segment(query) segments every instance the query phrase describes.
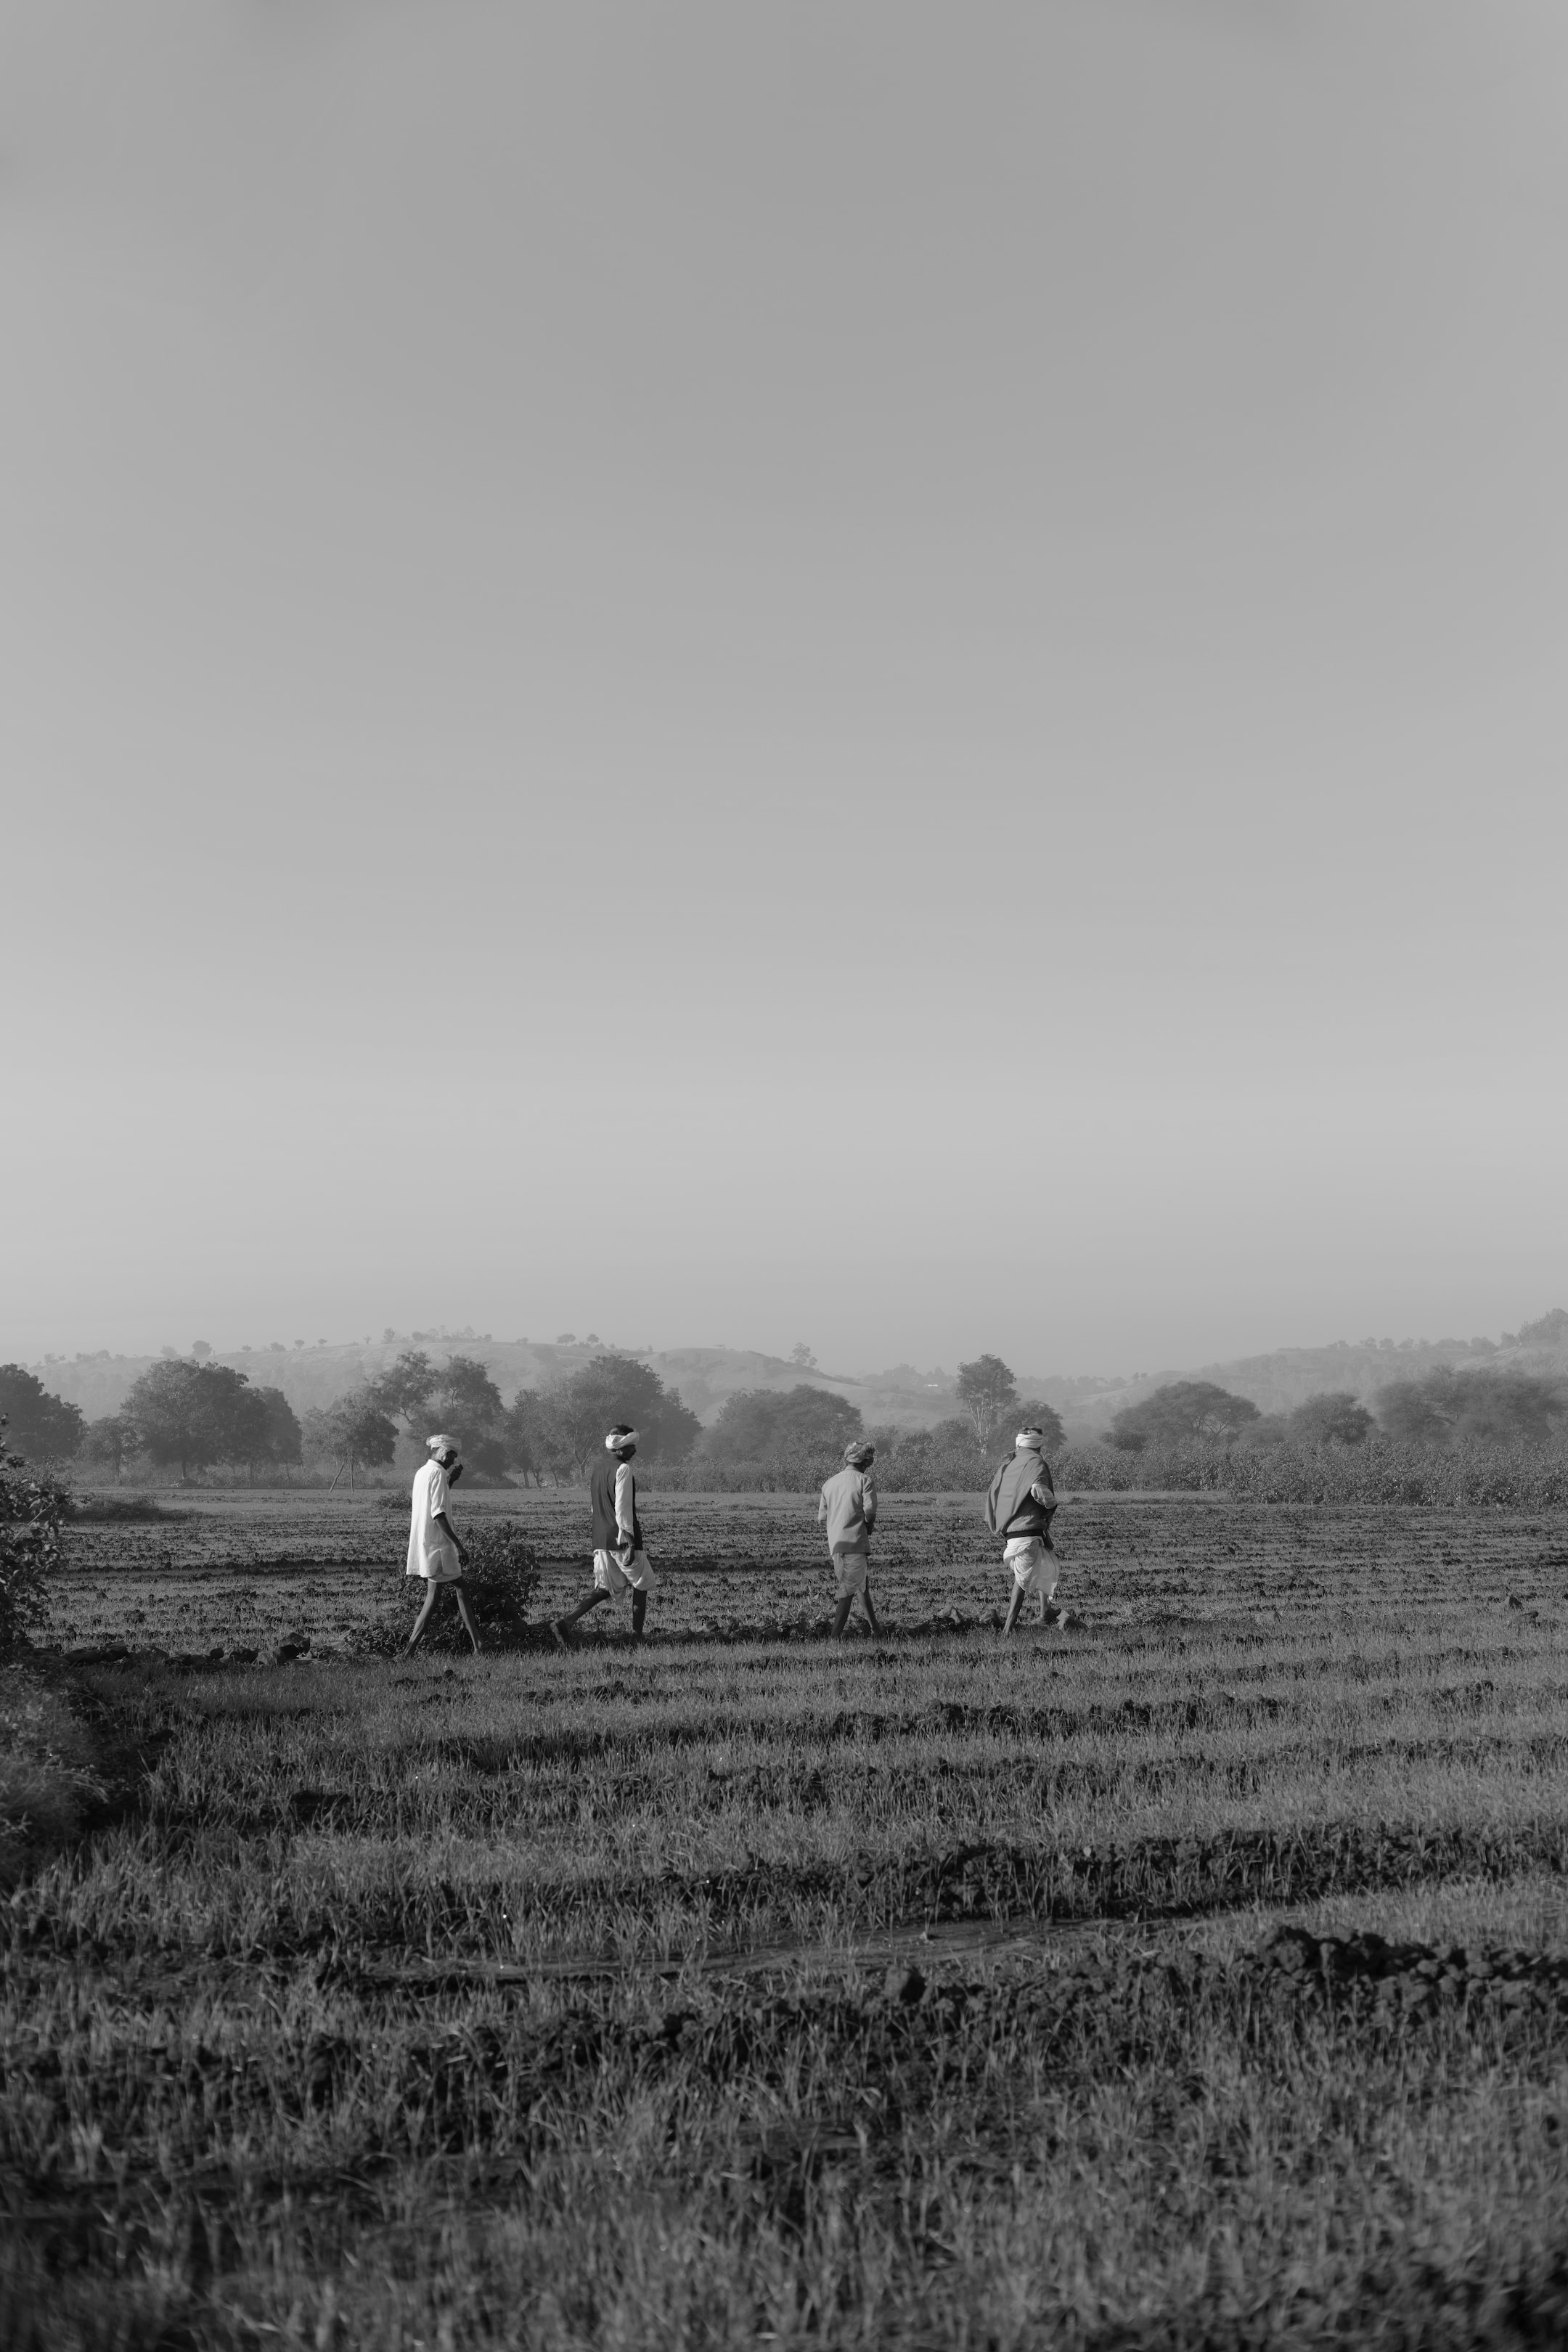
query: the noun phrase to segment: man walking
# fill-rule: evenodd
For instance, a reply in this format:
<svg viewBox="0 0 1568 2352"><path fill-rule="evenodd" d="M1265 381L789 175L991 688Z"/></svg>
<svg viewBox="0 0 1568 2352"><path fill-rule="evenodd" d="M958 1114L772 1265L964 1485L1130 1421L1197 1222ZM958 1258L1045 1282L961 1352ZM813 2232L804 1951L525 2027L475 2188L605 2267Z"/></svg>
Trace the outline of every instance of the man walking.
<svg viewBox="0 0 1568 2352"><path fill-rule="evenodd" d="M817 1521L826 1527L829 1551L835 1567L838 1597L833 1629L836 1638L844 1634L854 1598L858 1594L873 1635L880 1633L868 1586L868 1543L876 1524L878 1496L871 1472L875 1449L858 1439L845 1446L845 1466L825 1484L820 1491Z"/></svg>
<svg viewBox="0 0 1568 2352"><path fill-rule="evenodd" d="M1017 1433L1013 1455L1000 1465L991 1484L984 1508L986 1527L1005 1537L1004 1561L1013 1571L1013 1588L1003 1632L1010 1635L1016 1622L1026 1593L1037 1593L1041 1624L1057 1586L1058 1562L1050 1537L1050 1521L1058 1507L1051 1473L1043 1454L1044 1433L1033 1423ZM1060 1611L1058 1624L1067 1622L1067 1612Z"/></svg>
<svg viewBox="0 0 1568 2352"><path fill-rule="evenodd" d="M426 1595L404 1654L411 1654L426 1632L441 1584L449 1584L476 1655L481 1650L479 1636L460 1580L469 1554L452 1525L447 1511L449 1487L461 1474L458 1449L449 1436L438 1433L426 1441L432 1458L416 1472L413 1484L411 1528L405 1574L426 1580Z"/></svg>
<svg viewBox="0 0 1568 2352"><path fill-rule="evenodd" d="M589 1480L595 1564L593 1591L571 1612L552 1624L556 1643L563 1648L578 1622L595 1607L629 1591L632 1597L631 1620L634 1641L643 1640L647 1600L656 1584L642 1545L642 1534L637 1509L635 1477L630 1466L637 1446L637 1432L620 1423L605 1437L605 1455L596 1462Z"/></svg>

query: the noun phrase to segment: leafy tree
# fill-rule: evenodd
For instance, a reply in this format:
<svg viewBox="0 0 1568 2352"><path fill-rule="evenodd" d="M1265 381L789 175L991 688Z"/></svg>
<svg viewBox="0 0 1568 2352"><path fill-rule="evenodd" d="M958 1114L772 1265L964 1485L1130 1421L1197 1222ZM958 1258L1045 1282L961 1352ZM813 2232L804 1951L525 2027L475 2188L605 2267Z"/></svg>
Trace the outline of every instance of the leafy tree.
<svg viewBox="0 0 1568 2352"><path fill-rule="evenodd" d="M139 1444L159 1464L179 1463L182 1478L217 1461L246 1460L251 1408L246 1402L249 1385L246 1375L224 1365L170 1359L153 1365L133 1383L122 1413L134 1430Z"/></svg>
<svg viewBox="0 0 1568 2352"><path fill-rule="evenodd" d="M703 1441L704 1450L719 1461L762 1462L782 1455L807 1453L827 1454L864 1433L860 1410L847 1399L810 1384L801 1383L785 1391L764 1389L737 1391L727 1400Z"/></svg>
<svg viewBox="0 0 1568 2352"><path fill-rule="evenodd" d="M1568 1419L1568 1395L1562 1381L1522 1373L1439 1367L1416 1381L1392 1383L1379 1391L1373 1402L1378 1424L1388 1435L1405 1444L1443 1446L1468 1441L1539 1446L1552 1443Z"/></svg>
<svg viewBox="0 0 1568 2352"><path fill-rule="evenodd" d="M1563 1348L1568 1345L1568 1310L1559 1307L1550 1311L1533 1323L1521 1324L1516 1337L1521 1345L1542 1348Z"/></svg>
<svg viewBox="0 0 1568 2352"><path fill-rule="evenodd" d="M605 1432L619 1420L637 1429L643 1457L651 1462L684 1459L701 1433L699 1419L652 1368L633 1358L604 1353L547 1391L542 1402L540 1431L554 1456L580 1475L602 1448Z"/></svg>
<svg viewBox="0 0 1568 2352"><path fill-rule="evenodd" d="M1140 1452L1150 1446L1173 1446L1195 1441L1223 1442L1234 1438L1261 1416L1255 1403L1207 1381L1180 1381L1163 1385L1149 1397L1116 1414L1110 1432L1110 1444L1126 1452Z"/></svg>
<svg viewBox="0 0 1568 2352"><path fill-rule="evenodd" d="M302 1433L300 1424L282 1391L271 1386L248 1390L236 1410L224 1458L234 1463L244 1463L253 1483L258 1467L286 1467L298 1465L302 1459Z"/></svg>
<svg viewBox="0 0 1568 2352"><path fill-rule="evenodd" d="M124 1463L136 1454L139 1443L133 1424L122 1414L110 1414L94 1421L87 1425L82 1450L86 1459L95 1465L111 1466L116 1481L120 1477Z"/></svg>
<svg viewBox="0 0 1568 2352"><path fill-rule="evenodd" d="M1319 1445L1332 1444L1353 1445L1363 1444L1375 1425L1373 1415L1348 1391L1320 1392L1307 1399L1287 1417L1286 1434L1300 1443Z"/></svg>
<svg viewBox="0 0 1568 2352"><path fill-rule="evenodd" d="M63 1488L50 1478L29 1471L24 1456L5 1450L6 1416L0 1412L0 1657L14 1655L44 1622L47 1612L47 1579L63 1559L68 1496Z"/></svg>
<svg viewBox="0 0 1568 2352"><path fill-rule="evenodd" d="M10 1421L9 1444L23 1455L36 1461L65 1461L75 1457L81 1444L85 1420L80 1408L47 1391L37 1378L17 1363L0 1364L0 1413Z"/></svg>
<svg viewBox="0 0 1568 2352"><path fill-rule="evenodd" d="M1065 1442L1065 1431L1059 1416L1052 1407L1037 1400L1026 1400L1017 1406L1016 1428L1019 1431L1030 1426L1037 1426L1041 1430L1045 1450L1048 1454L1062 1446Z"/></svg>
<svg viewBox="0 0 1568 2352"><path fill-rule="evenodd" d="M423 1438L433 1429L431 1404L440 1387L442 1377L423 1349L408 1349L370 1385L370 1393L376 1406L384 1413L404 1416L411 1433Z"/></svg>
<svg viewBox="0 0 1568 2352"><path fill-rule="evenodd" d="M1016 1414L1018 1402L1015 1375L996 1355L984 1353L973 1361L959 1364L955 1385L957 1397L983 1450L990 1447L1002 1424Z"/></svg>
<svg viewBox="0 0 1568 2352"><path fill-rule="evenodd" d="M395 1423L379 1404L374 1387L368 1384L344 1395L328 1408L308 1413L303 1434L314 1453L336 1463L334 1481L346 1471L352 1488L355 1466L385 1465L394 1461L398 1433Z"/></svg>
<svg viewBox="0 0 1568 2352"><path fill-rule="evenodd" d="M482 1361L455 1354L446 1365L434 1407L434 1425L452 1434L472 1467L489 1475L497 1475L505 1465L505 1412L500 1391Z"/></svg>
<svg viewBox="0 0 1568 2352"><path fill-rule="evenodd" d="M795 1344L791 1352L791 1362L803 1370L816 1369L817 1360L813 1350L803 1341Z"/></svg>

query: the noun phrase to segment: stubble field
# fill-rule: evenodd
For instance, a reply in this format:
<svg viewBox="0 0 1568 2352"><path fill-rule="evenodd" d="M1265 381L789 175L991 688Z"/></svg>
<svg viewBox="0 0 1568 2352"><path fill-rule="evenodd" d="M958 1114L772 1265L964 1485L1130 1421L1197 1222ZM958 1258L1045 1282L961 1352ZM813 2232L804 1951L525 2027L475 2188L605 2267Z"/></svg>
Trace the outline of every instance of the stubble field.
<svg viewBox="0 0 1568 2352"><path fill-rule="evenodd" d="M662 1580L643 1653L604 1609L577 1649L389 1664L348 1654L401 1568L402 1522L376 1503L237 1498L183 1521L87 1530L63 1595L66 1639L143 1655L66 1665L47 1704L74 1709L85 1838L26 1862L3 1916L4 2193L10 2215L0 2335L19 2347L262 2346L1548 2344L1568 2339L1568 1520L1497 1514L1243 1508L1195 1498L1071 1501L1059 1520L1069 1625L999 1642L1005 1584L971 1497L888 1498L874 1577L887 1638L820 1639L831 1590L807 1499L652 1496L645 1521ZM584 1585L580 1496L506 1496L546 1559L542 1615ZM188 1663L308 1632L314 1663Z"/></svg>

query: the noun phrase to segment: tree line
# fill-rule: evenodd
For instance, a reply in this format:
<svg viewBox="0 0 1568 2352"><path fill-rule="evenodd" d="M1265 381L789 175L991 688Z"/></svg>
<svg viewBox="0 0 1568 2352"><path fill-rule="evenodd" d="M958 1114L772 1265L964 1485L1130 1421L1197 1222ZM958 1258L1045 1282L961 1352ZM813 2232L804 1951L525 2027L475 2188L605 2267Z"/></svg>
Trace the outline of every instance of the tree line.
<svg viewBox="0 0 1568 2352"><path fill-rule="evenodd" d="M1264 1414L1254 1402L1208 1381L1169 1382L1114 1417L1107 1436L1110 1445L1134 1454L1202 1444L1261 1449L1288 1445L1358 1447L1379 1436L1402 1445L1443 1449L1475 1444L1538 1448L1555 1444L1568 1429L1568 1383L1542 1375L1439 1367L1415 1379L1389 1383L1376 1391L1369 1410L1350 1391L1326 1391L1311 1396L1289 1412Z"/></svg>
<svg viewBox="0 0 1568 2352"><path fill-rule="evenodd" d="M982 1485L995 1451L1025 1422L1040 1426L1049 1454L1066 1443L1059 1415L1043 1402L1020 1396L1013 1371L994 1353L960 1365L954 1389L959 1413L928 1430L868 1429L852 1400L810 1383L733 1393L707 1432L676 1391L639 1360L608 1352L545 1389L520 1389L508 1403L481 1360L458 1354L438 1366L420 1349L405 1351L385 1372L326 1407L298 1417L279 1388L255 1384L233 1367L191 1359L163 1360L138 1377L119 1412L90 1423L19 1365L0 1366L0 1412L9 1416L11 1444L34 1462L88 1460L115 1472L141 1457L188 1475L217 1466L262 1476L312 1463L332 1465L335 1479L392 1465L400 1437L447 1430L479 1476L581 1480L616 1420L638 1428L645 1464L736 1478L750 1465L813 1484L855 1437L876 1443L884 1474L904 1487ZM1287 1413L1264 1414L1254 1402L1207 1381L1171 1381L1114 1416L1106 1443L1121 1454L1169 1454L1187 1448L1359 1447L1376 1438L1426 1449L1480 1444L1543 1448L1568 1432L1568 1385L1541 1375L1442 1368L1380 1389L1367 1408L1347 1391L1320 1393Z"/></svg>

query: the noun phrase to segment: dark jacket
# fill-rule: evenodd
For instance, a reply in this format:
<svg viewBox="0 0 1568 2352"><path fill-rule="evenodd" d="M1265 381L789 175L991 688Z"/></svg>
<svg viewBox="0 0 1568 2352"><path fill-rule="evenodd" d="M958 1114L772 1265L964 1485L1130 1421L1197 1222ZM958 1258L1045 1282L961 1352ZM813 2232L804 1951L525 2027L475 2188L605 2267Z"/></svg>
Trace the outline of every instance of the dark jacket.
<svg viewBox="0 0 1568 2352"><path fill-rule="evenodd" d="M1054 1496L1054 1484L1049 1468L1040 1453L1017 1451L1000 1465L992 1482L984 1508L985 1524L992 1531L1008 1538L1037 1536L1048 1539L1049 1525L1057 1503L1042 1504L1031 1490L1038 1484Z"/></svg>
<svg viewBox="0 0 1568 2352"><path fill-rule="evenodd" d="M622 1465L620 1458L605 1454L595 1463L590 1479L594 1549L617 1550L623 1540L616 1509L616 1476ZM629 1465L626 1465L631 1487L631 1509L634 1551L643 1549L643 1538L637 1510L635 1476Z"/></svg>

